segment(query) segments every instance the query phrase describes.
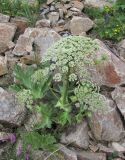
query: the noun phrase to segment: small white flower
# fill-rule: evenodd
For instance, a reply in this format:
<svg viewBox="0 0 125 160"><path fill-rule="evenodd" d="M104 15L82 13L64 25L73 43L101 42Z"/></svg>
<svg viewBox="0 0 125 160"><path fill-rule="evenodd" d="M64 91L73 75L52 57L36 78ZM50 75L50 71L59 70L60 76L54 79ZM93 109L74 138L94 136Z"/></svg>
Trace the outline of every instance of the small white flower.
<svg viewBox="0 0 125 160"><path fill-rule="evenodd" d="M62 78L61 74L60 73L56 73L54 77L53 78L56 82L60 82Z"/></svg>

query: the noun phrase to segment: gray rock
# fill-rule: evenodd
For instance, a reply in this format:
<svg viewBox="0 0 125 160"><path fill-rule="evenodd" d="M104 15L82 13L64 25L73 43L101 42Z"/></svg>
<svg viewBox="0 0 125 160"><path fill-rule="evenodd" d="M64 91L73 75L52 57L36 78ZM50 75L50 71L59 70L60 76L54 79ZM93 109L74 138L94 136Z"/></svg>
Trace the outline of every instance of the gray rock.
<svg viewBox="0 0 125 160"><path fill-rule="evenodd" d="M117 106L121 113L124 117L125 119L125 88L123 87L118 87L111 93L112 95L112 97L115 102L116 102Z"/></svg>
<svg viewBox="0 0 125 160"><path fill-rule="evenodd" d="M88 128L87 123L85 120L84 122L83 122L80 124L79 124L72 128L70 132L68 134L68 131L63 134L61 138L61 143L68 144L70 144L76 146L80 148L87 149L89 144Z"/></svg>
<svg viewBox="0 0 125 160"><path fill-rule="evenodd" d="M17 27L13 24L9 23L0 23L0 53L1 53L5 52L8 48L8 45L10 41L12 41L15 34L16 30Z"/></svg>
<svg viewBox="0 0 125 160"><path fill-rule="evenodd" d="M0 88L0 123L3 124L7 124L17 126L21 124L24 119L26 111L24 107L24 106L19 105L17 102L15 95L12 94L6 91L2 88Z"/></svg>
<svg viewBox="0 0 125 160"><path fill-rule="evenodd" d="M56 24L56 23L59 19L59 13L57 12L50 12L48 15L49 19L52 24Z"/></svg>
<svg viewBox="0 0 125 160"><path fill-rule="evenodd" d="M53 2L55 1L53 0L47 0L47 5L49 5Z"/></svg>
<svg viewBox="0 0 125 160"><path fill-rule="evenodd" d="M32 51L32 42L30 38L23 35L21 35L18 40L16 45L12 53L17 56L22 56L26 55Z"/></svg>
<svg viewBox="0 0 125 160"><path fill-rule="evenodd" d="M122 61L111 52L106 46L103 42L97 39L95 40L99 46L99 48L96 52L95 54L95 58L97 61L101 61L99 60L103 59L98 65L98 63L94 66L89 69L92 79L92 81L96 83L100 86L105 85L103 86L115 87L120 86L120 85L125 83L125 63Z"/></svg>
<svg viewBox="0 0 125 160"><path fill-rule="evenodd" d="M114 141L119 141L125 136L125 132L122 121L119 114L116 110L116 106L114 102L112 100L106 99L105 102L105 106L104 111L97 112L93 113L91 118L90 119L90 127L96 139L100 141L105 141L109 142Z"/></svg>
<svg viewBox="0 0 125 160"><path fill-rule="evenodd" d="M121 152L125 153L125 147L121 145L121 144L116 142L112 142L112 146L115 151L117 152Z"/></svg>
<svg viewBox="0 0 125 160"><path fill-rule="evenodd" d="M85 6L95 7L96 9L96 7L101 8L105 6L111 6L111 2L110 4L107 0L85 0L85 3L84 1Z"/></svg>
<svg viewBox="0 0 125 160"><path fill-rule="evenodd" d="M40 20L36 22L36 27L40 28L45 27L50 27L50 20L45 19L41 19L43 20Z"/></svg>
<svg viewBox="0 0 125 160"><path fill-rule="evenodd" d="M94 24L92 20L86 17L78 17L74 16L71 21L70 24L70 29L72 34L74 35L78 35L82 33L82 32L86 32L90 30L93 26Z"/></svg>
<svg viewBox="0 0 125 160"><path fill-rule="evenodd" d="M125 39L121 41L118 45L118 53L121 59L125 61Z"/></svg>
<svg viewBox="0 0 125 160"><path fill-rule="evenodd" d="M4 75L8 73L7 62L6 58L2 56L0 56L0 76Z"/></svg>
<svg viewBox="0 0 125 160"><path fill-rule="evenodd" d="M2 14L1 12L0 15L0 23L4 23L9 22L10 16Z"/></svg>
<svg viewBox="0 0 125 160"><path fill-rule="evenodd" d="M61 155L63 155L65 160L77 160L77 154L73 151L65 147L64 145L60 144L59 147L60 148L59 152L63 154Z"/></svg>
<svg viewBox="0 0 125 160"><path fill-rule="evenodd" d="M83 152L79 152L77 153L78 157L78 160L106 160L106 154L104 153L96 153L81 151Z"/></svg>
<svg viewBox="0 0 125 160"><path fill-rule="evenodd" d="M35 44L38 51L41 57L45 55L47 49L53 44L59 40L60 40L61 36L59 34L52 30L43 30L43 31L39 36L35 38L34 44Z"/></svg>
<svg viewBox="0 0 125 160"><path fill-rule="evenodd" d="M41 58L43 54L44 56L44 53L48 48L49 47L55 42L61 38L61 36L54 31L48 28L27 28L24 33L24 34L20 36L14 49L12 53L17 56L21 56L29 54L29 53L32 54L33 48L32 49L32 44L34 43L38 49L38 52L41 56Z"/></svg>
<svg viewBox="0 0 125 160"><path fill-rule="evenodd" d="M82 11L84 7L84 4L82 2L75 0L71 3L73 3L73 7L78 9Z"/></svg>

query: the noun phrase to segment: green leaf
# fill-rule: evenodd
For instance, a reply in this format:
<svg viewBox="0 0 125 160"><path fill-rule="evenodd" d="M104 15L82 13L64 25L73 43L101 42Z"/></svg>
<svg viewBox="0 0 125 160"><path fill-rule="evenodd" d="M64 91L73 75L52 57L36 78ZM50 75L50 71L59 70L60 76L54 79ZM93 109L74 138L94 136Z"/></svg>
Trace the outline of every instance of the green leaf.
<svg viewBox="0 0 125 160"><path fill-rule="evenodd" d="M42 135L38 134L40 133L34 132L30 132L22 134L23 144L24 144L24 148L27 148L28 145L32 145L30 146L35 150L41 149L46 150L50 150L55 149L56 145L56 141L55 137L50 134Z"/></svg>
<svg viewBox="0 0 125 160"><path fill-rule="evenodd" d="M61 112L58 117L58 123L62 125L63 126L67 124L67 123L71 124L71 116L69 112Z"/></svg>
<svg viewBox="0 0 125 160"><path fill-rule="evenodd" d="M38 129L45 128L51 128L53 117L52 119L53 113L52 106L47 105L43 104L41 106L37 106L37 111L42 114L42 122L38 124L37 124L36 128Z"/></svg>

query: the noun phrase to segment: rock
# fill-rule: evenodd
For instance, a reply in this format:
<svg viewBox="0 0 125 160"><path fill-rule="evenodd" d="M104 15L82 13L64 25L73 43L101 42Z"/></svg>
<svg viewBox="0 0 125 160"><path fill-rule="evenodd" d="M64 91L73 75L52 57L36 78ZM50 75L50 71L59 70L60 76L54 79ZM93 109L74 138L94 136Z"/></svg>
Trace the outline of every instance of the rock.
<svg viewBox="0 0 125 160"><path fill-rule="evenodd" d="M112 145L113 149L117 152L121 152L125 153L125 146L124 148L121 144L114 142L112 142Z"/></svg>
<svg viewBox="0 0 125 160"><path fill-rule="evenodd" d="M125 39L121 41L118 45L118 52L121 59L125 61Z"/></svg>
<svg viewBox="0 0 125 160"><path fill-rule="evenodd" d="M51 13L53 11L55 11L55 7L52 5L51 5L50 9Z"/></svg>
<svg viewBox="0 0 125 160"><path fill-rule="evenodd" d="M16 45L12 53L17 56L22 56L26 55L32 51L32 42L30 38L23 35L21 35L18 40Z"/></svg>
<svg viewBox="0 0 125 160"><path fill-rule="evenodd" d="M17 56L22 56L30 54L31 55L33 51L32 43L33 44L34 44L37 49L38 49L37 52L42 57L45 53L48 48L49 47L55 42L59 40L62 37L59 34L52 30L48 28L27 28L24 33L24 34L20 36L14 49L12 53Z"/></svg>
<svg viewBox="0 0 125 160"><path fill-rule="evenodd" d="M17 27L16 35L19 36L19 35L24 33L25 30L28 26L28 19L23 17L14 17L16 18L11 18L10 22L15 24Z"/></svg>
<svg viewBox="0 0 125 160"><path fill-rule="evenodd" d="M25 126L26 131L30 131L28 132L33 131L34 128L36 124L42 123L42 117L40 113L33 113L29 118L25 124L24 126Z"/></svg>
<svg viewBox="0 0 125 160"><path fill-rule="evenodd" d="M70 130L70 132L68 131L63 134L61 138L61 143L68 144L70 144L76 146L80 148L87 149L89 145L89 141L88 130L87 122L86 121L82 122L83 123L77 125Z"/></svg>
<svg viewBox="0 0 125 160"><path fill-rule="evenodd" d="M77 152L78 160L106 160L106 154L104 153L95 153L83 151L81 152Z"/></svg>
<svg viewBox="0 0 125 160"><path fill-rule="evenodd" d="M105 0L85 0L84 4L85 6L96 7L94 8L98 7L96 8L101 8L105 6L111 6L111 3L110 3Z"/></svg>
<svg viewBox="0 0 125 160"><path fill-rule="evenodd" d="M0 53L1 53L5 52L8 48L8 44L11 40L12 41L16 31L16 26L10 23L0 23Z"/></svg>
<svg viewBox="0 0 125 160"><path fill-rule="evenodd" d="M59 27L60 26L65 24L65 21L62 19L61 18L58 22Z"/></svg>
<svg viewBox="0 0 125 160"><path fill-rule="evenodd" d="M98 144L99 150L100 152L104 152L108 154L109 152L110 154L114 153L114 149L107 147L101 144Z"/></svg>
<svg viewBox="0 0 125 160"><path fill-rule="evenodd" d="M62 150L55 153L56 154L51 154L51 153L38 150L36 151L32 151L32 156L33 160L46 160L44 159L49 160L77 160L77 156L76 155L74 152L70 150L65 147L64 149L60 149Z"/></svg>
<svg viewBox="0 0 125 160"><path fill-rule="evenodd" d="M5 57L1 56L0 57L0 76L4 75L8 73L7 65L7 61Z"/></svg>
<svg viewBox="0 0 125 160"><path fill-rule="evenodd" d="M64 14L63 9L59 9L59 16L62 20L64 18Z"/></svg>
<svg viewBox="0 0 125 160"><path fill-rule="evenodd" d="M78 35L82 33L82 32L86 32L90 30L93 26L94 24L92 20L86 17L78 17L74 16L71 21L70 24L70 29L72 34L74 35Z"/></svg>
<svg viewBox="0 0 125 160"><path fill-rule="evenodd" d="M115 102L116 102L117 106L121 113L124 117L125 119L125 88L123 87L118 87L111 93L112 95L112 97Z"/></svg>
<svg viewBox="0 0 125 160"><path fill-rule="evenodd" d="M105 113L104 110L101 114L101 112L97 112L93 113L91 118L90 119L90 127L93 133L96 140L103 141L108 141L106 142L115 141L113 142L121 140L125 135L125 132L122 121L119 114L116 110L116 108L115 104L112 100L106 99L105 102Z"/></svg>
<svg viewBox="0 0 125 160"><path fill-rule="evenodd" d="M0 23L4 23L9 22L10 16L2 14L1 12L0 15Z"/></svg>
<svg viewBox="0 0 125 160"><path fill-rule="evenodd" d="M48 15L49 19L52 24L56 24L56 23L59 19L59 13L57 12L50 12Z"/></svg>
<svg viewBox="0 0 125 160"><path fill-rule="evenodd" d="M45 19L41 19L43 20L40 20L36 22L36 27L40 28L45 27L50 27L50 20Z"/></svg>
<svg viewBox="0 0 125 160"><path fill-rule="evenodd" d="M43 32L37 37L35 39L34 43L36 47L39 52L41 57L44 56L45 53L48 48L53 44L59 40L60 40L61 36L57 33L55 31L51 30L47 29L49 30L43 30Z"/></svg>
<svg viewBox="0 0 125 160"><path fill-rule="evenodd" d="M65 147L65 146L61 144L59 145L60 151L59 152L63 155L65 160L77 160L77 154L73 151Z"/></svg>
<svg viewBox="0 0 125 160"><path fill-rule="evenodd" d="M107 48L103 42L97 39L95 40L99 46L98 52L97 50L96 53L96 58L99 62L102 59L101 63L97 64L91 68L90 68L89 72L90 71L93 82L97 83L100 86L116 87L125 83L125 63L122 61L117 57Z"/></svg>
<svg viewBox="0 0 125 160"><path fill-rule="evenodd" d="M36 61L35 62L35 57L31 55L26 55L20 58L20 60L21 63L28 65L34 64Z"/></svg>
<svg viewBox="0 0 125 160"><path fill-rule="evenodd" d="M81 10L82 11L84 7L84 4L81 2L77 0L76 0L71 3L73 3L73 7Z"/></svg>
<svg viewBox="0 0 125 160"><path fill-rule="evenodd" d="M16 126L20 125L24 119L26 111L24 107L24 106L19 105L17 102L15 95L12 94L6 91L2 88L0 88L0 123L2 124L6 124Z"/></svg>
<svg viewBox="0 0 125 160"><path fill-rule="evenodd" d="M55 1L53 0L47 0L47 5L49 5L53 2Z"/></svg>

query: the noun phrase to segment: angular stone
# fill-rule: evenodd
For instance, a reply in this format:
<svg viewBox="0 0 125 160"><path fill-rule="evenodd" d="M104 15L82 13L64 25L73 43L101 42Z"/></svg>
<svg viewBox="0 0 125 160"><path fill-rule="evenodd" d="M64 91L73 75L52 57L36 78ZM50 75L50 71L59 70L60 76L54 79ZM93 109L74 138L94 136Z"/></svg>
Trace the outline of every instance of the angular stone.
<svg viewBox="0 0 125 160"><path fill-rule="evenodd" d="M125 135L125 132L122 121L119 114L116 110L116 106L114 102L112 100L106 99L105 102L105 111L101 112L97 112L93 113L91 118L90 119L90 127L93 133L95 138L100 141L108 141L106 142L114 141L118 141L122 139Z"/></svg>
<svg viewBox="0 0 125 160"><path fill-rule="evenodd" d="M0 23L4 23L9 22L10 16L2 14L1 12L0 15Z"/></svg>
<svg viewBox="0 0 125 160"><path fill-rule="evenodd" d="M25 30L28 26L28 19L23 17L14 17L16 18L11 18L10 22L15 24L17 27L16 35L19 36L19 35L24 33Z"/></svg>
<svg viewBox="0 0 125 160"><path fill-rule="evenodd" d="M125 153L125 147L118 143L114 142L112 142L112 146L115 151L117 152L121 152Z"/></svg>
<svg viewBox="0 0 125 160"><path fill-rule="evenodd" d="M41 19L43 20L40 20L36 22L36 27L40 28L45 27L50 27L50 20L45 19Z"/></svg>
<svg viewBox="0 0 125 160"><path fill-rule="evenodd" d="M100 8L104 7L105 6L111 6L111 3L110 3L105 0L85 0L85 3L84 1L85 6L95 7Z"/></svg>
<svg viewBox="0 0 125 160"><path fill-rule="evenodd" d="M13 38L15 34L16 30L16 26L10 23L0 23L0 53L1 53L5 52L8 48L8 44L11 40L12 41Z"/></svg>
<svg viewBox="0 0 125 160"><path fill-rule="evenodd" d="M59 40L62 37L59 34L52 30L48 28L27 28L24 33L24 34L20 36L14 49L12 53L17 56L23 56L29 54L30 54L34 51L33 50L32 44L34 43L37 48L37 54L38 52L41 57L43 56L48 48L49 47L55 42Z"/></svg>
<svg viewBox="0 0 125 160"><path fill-rule="evenodd" d="M89 145L89 141L88 130L87 122L85 121L83 122L80 124L79 124L72 128L72 131L71 129L69 133L68 131L63 134L61 138L61 143L67 144L72 143L70 144L76 146L80 148L87 149Z"/></svg>
<svg viewBox="0 0 125 160"><path fill-rule="evenodd" d="M93 26L94 24L92 20L86 17L78 17L74 16L71 21L70 24L70 29L72 34L74 35L78 35L82 33L82 32L86 32L90 30Z"/></svg>
<svg viewBox="0 0 125 160"><path fill-rule="evenodd" d="M61 39L61 36L57 33L55 31L51 30L47 29L49 30L44 30L41 34L40 36L39 34L39 36L35 38L34 44L35 44L38 51L41 57L43 57L45 54L48 48L56 42Z"/></svg>
<svg viewBox="0 0 125 160"><path fill-rule="evenodd" d="M73 3L73 7L78 9L83 10L84 6L85 5L81 2L77 0L76 0L71 3Z"/></svg>
<svg viewBox="0 0 125 160"><path fill-rule="evenodd" d="M0 123L3 124L7 124L17 126L21 124L24 119L26 111L24 107L24 106L19 105L17 102L16 97L12 94L6 91L2 88L0 88Z"/></svg>
<svg viewBox="0 0 125 160"><path fill-rule="evenodd" d="M83 152L79 152L77 153L78 157L78 160L106 160L106 154L104 153L96 153L81 151Z"/></svg>
<svg viewBox="0 0 125 160"><path fill-rule="evenodd" d="M50 12L48 16L50 21L52 24L56 24L56 23L59 19L59 13L57 12Z"/></svg>
<svg viewBox="0 0 125 160"><path fill-rule="evenodd" d="M125 83L125 63L122 61L111 52L106 46L103 42L97 39L95 40L99 46L98 52L97 50L96 53L96 59L100 61L102 59L101 63L100 63L96 65L91 68L90 67L90 71L93 82L97 83L100 86L105 85L103 86L115 87Z"/></svg>
<svg viewBox="0 0 125 160"><path fill-rule="evenodd" d="M60 144L59 146L60 150L59 153L60 151L63 155L65 159L66 160L77 160L77 154L71 150L65 147L64 145Z"/></svg>
<svg viewBox="0 0 125 160"><path fill-rule="evenodd" d="M123 87L119 87L115 88L115 89L111 94L114 101L116 102L117 106L121 113L124 117L125 119L125 88Z"/></svg>
<svg viewBox="0 0 125 160"><path fill-rule="evenodd" d="M123 39L118 45L118 53L121 59L125 61L125 39Z"/></svg>
<svg viewBox="0 0 125 160"><path fill-rule="evenodd" d="M27 37L23 35L21 35L18 40L16 45L12 53L17 56L22 56L26 55L32 51L32 42L29 37Z"/></svg>
<svg viewBox="0 0 125 160"><path fill-rule="evenodd" d="M49 5L53 2L55 1L53 0L47 0L47 5Z"/></svg>
<svg viewBox="0 0 125 160"><path fill-rule="evenodd" d="M7 61L5 57L1 56L0 57L0 76L4 75L8 73L7 65Z"/></svg>

